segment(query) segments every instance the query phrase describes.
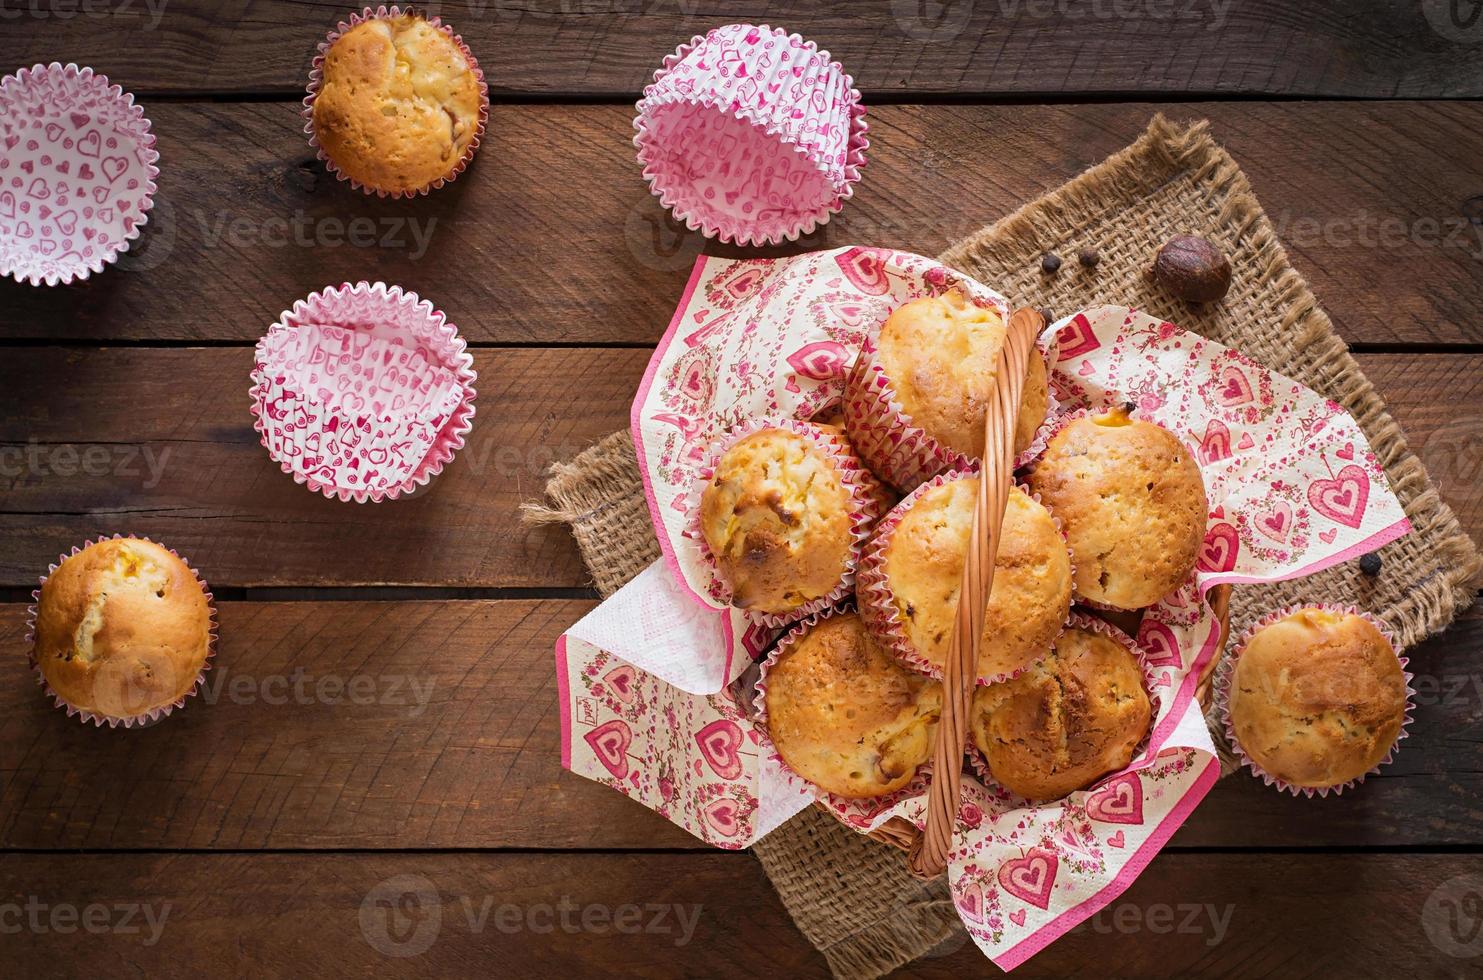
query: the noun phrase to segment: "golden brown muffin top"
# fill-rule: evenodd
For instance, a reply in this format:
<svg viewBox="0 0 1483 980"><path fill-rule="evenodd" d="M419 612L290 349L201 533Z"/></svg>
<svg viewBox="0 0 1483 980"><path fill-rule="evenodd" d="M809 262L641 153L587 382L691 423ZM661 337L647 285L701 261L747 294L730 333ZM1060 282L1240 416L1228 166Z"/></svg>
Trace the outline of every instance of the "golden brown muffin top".
<svg viewBox="0 0 1483 980"><path fill-rule="evenodd" d="M1081 597L1120 609L1138 609L1152 604L1183 583L1195 565L1205 533L1209 507L1198 465L1175 435L1158 424L1131 419L1121 408L1074 420L1055 433L1027 482L1064 526L1075 566L1076 591Z"/></svg>
<svg viewBox="0 0 1483 980"><path fill-rule="evenodd" d="M112 718L130 718L175 701L193 688L208 654L210 612L202 586L185 563L165 548L144 540L125 538L94 543L62 562L43 584L37 606L35 652L41 671L52 690L71 706Z"/></svg>
<svg viewBox="0 0 1483 980"><path fill-rule="evenodd" d="M782 654L768 672L766 680L767 729L780 755L795 772L827 791L846 797L863 798L887 794L908 785L918 768L930 757L941 704L941 684L904 668L875 642L856 613L843 613L821 621Z"/></svg>
<svg viewBox="0 0 1483 980"><path fill-rule="evenodd" d="M1056 800L1128 765L1137 746L1148 733L1153 712L1138 661L1123 645L1103 634L1075 627L1066 629L1048 658L1012 680L977 689L970 720L973 738L986 760L993 778L1010 791L1032 800Z"/></svg>
<svg viewBox="0 0 1483 980"><path fill-rule="evenodd" d="M1010 489L992 589L986 611L978 666L980 678L998 676L1017 670L1048 653L1068 614L1072 590L1069 552L1049 512L1018 488ZM927 490L914 500L892 531L884 552L885 570L904 632L917 653L940 670L948 655L979 479L968 475Z"/></svg>
<svg viewBox="0 0 1483 980"><path fill-rule="evenodd" d="M462 159L477 131L483 95L468 59L450 37L418 15L376 18L359 24L336 40L325 54L322 83L312 105L316 139L341 171L364 185L389 192L414 192L450 174Z"/></svg>
<svg viewBox="0 0 1483 980"><path fill-rule="evenodd" d="M1388 639L1362 616L1322 609L1303 609L1259 630L1250 639L1235 664L1229 703L1231 724L1242 750L1268 774L1299 787L1321 788L1339 785L1366 773L1386 757L1403 727L1406 704L1406 686L1402 667Z"/></svg>
<svg viewBox="0 0 1483 980"><path fill-rule="evenodd" d="M849 568L855 543L852 521L853 498L830 456L816 441L788 429L767 427L745 437L723 453L701 499L701 532L722 576L732 591L734 606L750 611L782 616L836 590Z"/></svg>
<svg viewBox="0 0 1483 980"><path fill-rule="evenodd" d="M984 417L992 397L999 356L1006 340L1006 326L997 308L977 305L959 289L939 295L912 300L895 310L882 325L877 342L877 357L902 408L915 425L952 450L977 459L982 457ZM1046 413L1047 397L1045 365L1033 347L1016 432L1016 452L1027 448Z"/></svg>

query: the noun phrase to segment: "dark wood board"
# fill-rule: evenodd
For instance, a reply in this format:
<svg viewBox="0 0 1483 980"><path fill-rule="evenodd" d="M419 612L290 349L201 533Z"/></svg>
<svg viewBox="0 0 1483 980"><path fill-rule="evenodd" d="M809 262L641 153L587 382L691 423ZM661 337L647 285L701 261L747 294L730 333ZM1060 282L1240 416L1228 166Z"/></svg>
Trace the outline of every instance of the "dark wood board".
<svg viewBox="0 0 1483 980"><path fill-rule="evenodd" d="M160 136L163 169L157 205L138 249L103 274L61 290L0 282L0 338L63 340L195 340L255 342L292 302L327 285L377 279L419 291L476 343L655 343L667 326L694 259L702 250L739 255L675 224L648 191L634 158L630 108L619 106L499 106L475 165L455 183L423 199L392 201L366 196L327 176L307 148L292 103L161 103L148 107ZM1210 118L1213 133L1242 165L1295 261L1350 343L1483 343L1482 225L1483 191L1475 161L1483 157L1483 103L1288 103L1238 102L1185 105L885 106L870 112L874 145L857 194L831 222L799 244L765 254L859 244L893 245L932 255L1130 143L1160 108L1177 119ZM1184 308L1173 303L1164 313L1177 321Z"/></svg>
<svg viewBox="0 0 1483 980"><path fill-rule="evenodd" d="M21 930L6 937L5 960L15 976L50 976L62 962L79 974L170 976L464 975L553 976L829 976L826 963L793 926L757 862L744 854L412 854L240 854L12 855L0 864L0 907ZM1174 976L1205 972L1238 976L1382 976L1400 962L1412 976L1465 976L1473 964L1448 953L1467 950L1483 863L1479 855L1377 854L1360 861L1338 854L1161 854L1121 898L1015 971L1015 976ZM995 972L965 938L910 966L902 975L949 980Z"/></svg>
<svg viewBox="0 0 1483 980"><path fill-rule="evenodd" d="M421 6L440 14L464 36L488 74L495 96L572 95L636 96L665 56L694 35L731 22L782 26L830 50L870 97L895 97L906 93L985 97L1146 93L1170 96L1259 94L1385 98L1483 95L1483 67L1474 56L1478 31L1449 24L1445 5L1385 0L1319 0L1295 6L1275 0L1186 0L1131 2L849 0L738 2L717 6L682 0L438 0ZM126 86L151 93L302 93L316 45L356 4L342 0L138 0L79 3L12 4L0 31L0 62L19 66L58 58L91 65Z"/></svg>
<svg viewBox="0 0 1483 980"><path fill-rule="evenodd" d="M221 646L205 690L171 718L142 731L100 730L70 719L43 696L24 660L25 607L0 605L0 648L11 653L0 670L0 848L95 849L553 849L698 848L706 846L630 799L560 769L558 708L552 651L558 635L591 608L591 602L545 601L220 603ZM1170 845L1179 848L1459 846L1473 844L1483 813L1483 776L1476 764L1476 745L1483 736L1483 612L1472 611L1443 635L1410 651L1418 694L1415 722L1394 763L1355 792L1318 801L1282 796L1243 772L1222 780Z"/></svg>
<svg viewBox="0 0 1483 980"><path fill-rule="evenodd" d="M468 447L429 486L410 498L362 506L327 499L296 484L271 461L252 429L246 394L252 354L248 348L172 349L15 347L0 358L0 585L27 586L61 551L98 533L138 533L162 540L196 562L215 586L432 585L489 588L573 588L589 583L573 541L563 526L521 527L519 505L542 497L547 468L629 422L629 405L651 353L640 349L477 350L478 407ZM1483 495L1476 477L1483 460L1483 417L1470 407L1483 403L1483 354L1361 354L1360 362L1423 457L1432 461L1467 530L1483 530Z"/></svg>

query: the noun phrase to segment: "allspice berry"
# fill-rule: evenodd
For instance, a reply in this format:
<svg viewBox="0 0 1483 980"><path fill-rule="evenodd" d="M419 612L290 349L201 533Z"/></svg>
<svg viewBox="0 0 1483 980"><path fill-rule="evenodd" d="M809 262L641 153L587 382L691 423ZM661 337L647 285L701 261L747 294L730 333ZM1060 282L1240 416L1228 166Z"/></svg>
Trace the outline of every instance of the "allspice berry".
<svg viewBox="0 0 1483 980"><path fill-rule="evenodd" d="M1051 252L1043 255L1041 262L1041 268L1044 273L1048 274L1052 274L1058 271L1062 263L1060 256L1055 253Z"/></svg>
<svg viewBox="0 0 1483 980"><path fill-rule="evenodd" d="M1152 270L1154 277L1162 287L1184 300L1197 303L1214 302L1223 298L1230 289L1232 272L1230 262L1222 251L1207 239L1196 236L1177 236L1170 239L1157 253Z"/></svg>

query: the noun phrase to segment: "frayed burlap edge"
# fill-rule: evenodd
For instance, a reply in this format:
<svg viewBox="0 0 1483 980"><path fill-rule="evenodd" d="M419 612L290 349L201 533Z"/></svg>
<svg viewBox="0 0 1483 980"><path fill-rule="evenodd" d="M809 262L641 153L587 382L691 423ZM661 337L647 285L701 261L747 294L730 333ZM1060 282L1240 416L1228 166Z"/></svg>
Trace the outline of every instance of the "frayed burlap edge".
<svg viewBox="0 0 1483 980"><path fill-rule="evenodd" d="M1233 633L1265 610L1292 602L1332 599L1334 590L1387 618L1406 647L1443 628L1472 602L1483 560L1437 492L1301 276L1294 269L1238 166L1212 139L1204 122L1181 128L1157 115L1139 140L1051 193L954 246L941 256L942 262L1009 291L1021 305L1047 305L1062 312L1103 302L1126 301L1157 314L1161 299L1126 279L1113 288L1106 275L1083 289L1067 276L1050 282L1032 271L1042 252L1102 243L1085 239L1088 230L1185 181L1203 198L1205 213L1180 231L1207 234L1232 251L1238 272L1232 295L1260 295L1279 316L1242 318L1235 309L1223 324L1220 311L1164 310L1169 319L1227 344L1335 399L1358 418L1416 530L1385 550L1386 576L1401 584L1356 597L1352 572L1338 569L1302 583L1239 587L1233 605ZM875 978L930 953L949 950L967 941L942 879L924 884L908 874L899 853L850 831L810 808L752 848L797 925L840 978ZM629 432L616 432L569 462L553 468L546 505L526 505L528 521L569 523L599 592L606 597L659 557ZM1211 726L1226 773L1235 767L1218 725ZM1117 295L1097 293L1097 281Z"/></svg>

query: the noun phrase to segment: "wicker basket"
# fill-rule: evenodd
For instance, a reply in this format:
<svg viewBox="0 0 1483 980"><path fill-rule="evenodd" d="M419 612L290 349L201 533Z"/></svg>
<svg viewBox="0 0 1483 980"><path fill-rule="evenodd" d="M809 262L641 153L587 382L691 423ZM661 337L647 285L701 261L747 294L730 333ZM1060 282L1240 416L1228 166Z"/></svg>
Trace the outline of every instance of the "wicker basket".
<svg viewBox="0 0 1483 980"><path fill-rule="evenodd" d="M1010 319L1007 340L999 358L995 395L986 419L985 450L970 539L975 544L966 557L960 595L976 601L960 603L943 676L943 706L934 749L932 774L928 789L928 812L924 831L903 818L893 818L868 836L907 852L907 863L913 874L925 879L934 878L945 871L959 804L969 712L976 682L977 643L964 641L982 635L984 611L990 591L1002 522L1012 477L1013 439L1024 374L1009 369L1009 365L1025 363L1038 335L1047 324L1038 312L1021 308ZM1228 631L1230 586L1221 584L1210 592L1210 601L1222 627L1217 655L1206 664L1196 692L1200 703L1208 707L1214 670L1224 649ZM1142 612L1096 614L1133 635L1136 631Z"/></svg>

